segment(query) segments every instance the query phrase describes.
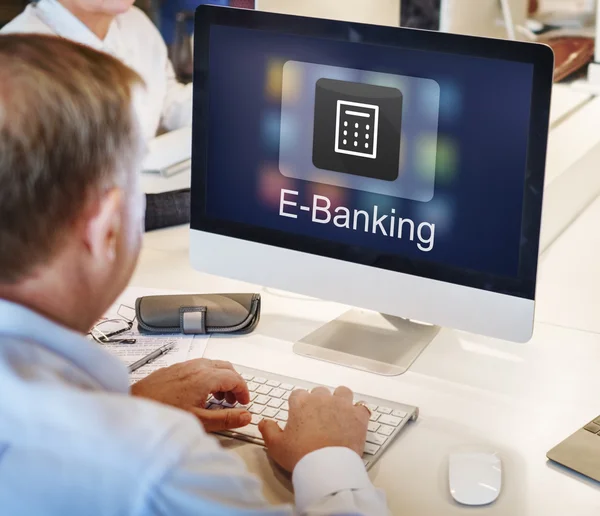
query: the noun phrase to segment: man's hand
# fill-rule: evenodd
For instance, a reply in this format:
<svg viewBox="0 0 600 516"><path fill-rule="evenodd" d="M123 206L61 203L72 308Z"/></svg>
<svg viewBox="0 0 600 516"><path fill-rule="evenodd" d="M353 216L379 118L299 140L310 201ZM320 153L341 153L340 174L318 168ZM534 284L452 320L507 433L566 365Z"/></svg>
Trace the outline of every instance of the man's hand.
<svg viewBox="0 0 600 516"><path fill-rule="evenodd" d="M204 408L208 398L212 394L219 399L225 398L227 402L245 404L249 403L249 394L246 383L242 377L235 371L231 363L217 360L197 359L160 369L134 384L130 389L133 395L147 398L188 411L197 416L207 432L237 428L247 425L252 418L248 411L239 409L208 410Z"/></svg>
<svg viewBox="0 0 600 516"><path fill-rule="evenodd" d="M290 473L299 461L307 454L325 447L347 447L362 456L364 448L370 414L366 407L353 405L353 392L345 387L338 387L333 394L326 387L317 387L309 393L305 390L295 390L289 398L289 419L283 432L275 421L263 419L259 427L271 458Z"/></svg>

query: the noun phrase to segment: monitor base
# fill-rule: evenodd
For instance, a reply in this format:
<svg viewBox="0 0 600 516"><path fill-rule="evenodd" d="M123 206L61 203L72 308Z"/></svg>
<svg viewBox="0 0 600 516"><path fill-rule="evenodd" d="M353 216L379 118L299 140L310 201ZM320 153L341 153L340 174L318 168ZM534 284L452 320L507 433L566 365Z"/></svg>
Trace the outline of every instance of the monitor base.
<svg viewBox="0 0 600 516"><path fill-rule="evenodd" d="M293 351L297 354L386 376L393 376L403 374L439 332L439 327L426 325L400 318L358 309L351 309L336 319L319 328L294 344Z"/></svg>

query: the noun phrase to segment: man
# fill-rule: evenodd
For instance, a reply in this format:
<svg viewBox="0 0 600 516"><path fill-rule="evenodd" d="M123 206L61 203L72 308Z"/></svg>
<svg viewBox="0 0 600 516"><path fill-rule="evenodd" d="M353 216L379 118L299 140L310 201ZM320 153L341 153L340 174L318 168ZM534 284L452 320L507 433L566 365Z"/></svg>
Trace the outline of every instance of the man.
<svg viewBox="0 0 600 516"><path fill-rule="evenodd" d="M126 286L136 263L141 241L144 204L138 185L138 169L143 151L143 138L131 103L140 78L116 59L63 39L38 35L0 35L0 393L0 514L9 516L30 515L271 515L380 514L387 513L384 496L372 487L359 457L364 445L369 414L367 407L353 405L351 391L340 386L333 395L325 388L294 392L290 398L290 417L284 432L272 420L260 426L270 457L292 474L297 506L270 506L262 496L259 480L248 474L238 457L224 451L201 427L210 429L240 426L248 421L244 410L222 411L216 416L203 410L208 394L220 393L243 404L250 398L244 381L228 363L199 360L160 370L137 383L130 393L125 367L97 344L83 336Z"/></svg>

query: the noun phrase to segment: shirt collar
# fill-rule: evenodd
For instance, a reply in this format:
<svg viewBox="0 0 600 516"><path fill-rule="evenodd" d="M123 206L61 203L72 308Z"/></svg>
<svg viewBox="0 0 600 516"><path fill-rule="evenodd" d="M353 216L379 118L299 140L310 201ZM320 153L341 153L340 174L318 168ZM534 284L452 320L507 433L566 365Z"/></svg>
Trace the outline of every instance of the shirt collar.
<svg viewBox="0 0 600 516"><path fill-rule="evenodd" d="M101 348L95 341L86 338L80 334L54 322L29 309L15 303L0 299L0 334L19 339L32 341L54 354L71 363L73 367L83 373L104 390L112 392L129 393L129 382L126 368L120 361Z"/></svg>
<svg viewBox="0 0 600 516"><path fill-rule="evenodd" d="M34 6L38 15L58 36L75 41L101 51L107 51L111 50L110 45L111 37L117 29L116 20L111 24L109 31L104 41L99 38L82 22L57 0L41 0Z"/></svg>

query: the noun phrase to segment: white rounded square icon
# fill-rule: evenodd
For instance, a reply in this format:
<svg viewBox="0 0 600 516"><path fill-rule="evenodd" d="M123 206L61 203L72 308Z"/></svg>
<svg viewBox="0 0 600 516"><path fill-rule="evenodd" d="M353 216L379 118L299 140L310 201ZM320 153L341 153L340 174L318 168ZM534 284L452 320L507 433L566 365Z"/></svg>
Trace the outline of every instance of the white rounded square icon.
<svg viewBox="0 0 600 516"><path fill-rule="evenodd" d="M379 106L369 104L338 100L337 105L336 120L335 143L335 152L341 154L345 154L373 159L377 159L377 149L379 122ZM357 132L360 128L361 133ZM362 140L358 139L362 136Z"/></svg>
<svg viewBox="0 0 600 516"><path fill-rule="evenodd" d="M279 172L286 177L422 202L429 202L434 196L437 153L440 97L440 85L432 79L398 75L296 61L288 61L283 65L279 160ZM383 137L386 141L386 170L377 170ZM328 100L317 103L317 97L324 89L321 84L327 85ZM314 109L321 105L329 106L326 113ZM382 112L382 101L389 106ZM390 145L395 137L396 147ZM359 97L352 90L362 92ZM341 93L335 99L336 91Z"/></svg>

